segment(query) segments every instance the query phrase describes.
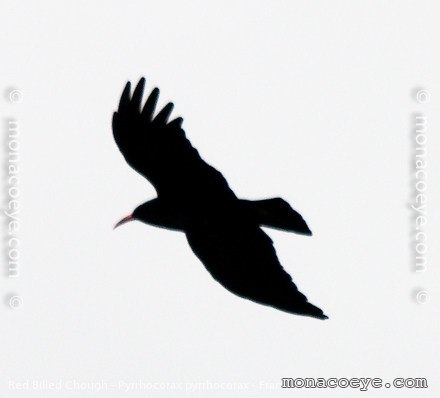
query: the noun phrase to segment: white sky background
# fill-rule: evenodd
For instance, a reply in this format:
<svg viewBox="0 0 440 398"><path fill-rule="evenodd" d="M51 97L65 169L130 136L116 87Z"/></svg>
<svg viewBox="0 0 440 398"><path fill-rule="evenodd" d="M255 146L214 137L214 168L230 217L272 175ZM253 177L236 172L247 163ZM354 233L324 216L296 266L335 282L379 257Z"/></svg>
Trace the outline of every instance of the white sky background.
<svg viewBox="0 0 440 398"><path fill-rule="evenodd" d="M440 62L438 46L440 7L437 1L243 1L233 2L173 1L91 2L25 1L2 1L1 75L3 92L15 87L23 93L22 103L11 104L2 96L2 118L15 117L21 124L20 218L21 266L19 279L2 278L1 295L16 293L23 297L23 307L15 310L1 305L0 390L5 397L57 397L222 396L248 396L353 397L353 390L265 390L259 382L280 382L281 377L380 377L389 382L395 377L428 377L429 391L369 390L364 396L437 396L440 392L438 372L439 232L439 128ZM281 261L301 290L331 318L326 321L294 316L238 298L216 283L189 249L184 235L133 223L112 231L114 222L154 195L154 189L125 163L111 137L111 118L126 80L136 81L146 75L148 91L157 85L162 92L160 103L175 102L174 114L183 116L185 132L206 160L221 171L239 196L249 199L282 196L301 212L315 234L310 238L269 230ZM418 110L428 117L429 180L428 269L423 275L412 272L411 184L412 114ZM9 383L34 380L117 383L121 381L250 383L248 391L152 391L63 391L11 390ZM417 86L430 90L431 101L419 105L410 94ZM431 302L419 306L411 296L417 287L428 290Z"/></svg>

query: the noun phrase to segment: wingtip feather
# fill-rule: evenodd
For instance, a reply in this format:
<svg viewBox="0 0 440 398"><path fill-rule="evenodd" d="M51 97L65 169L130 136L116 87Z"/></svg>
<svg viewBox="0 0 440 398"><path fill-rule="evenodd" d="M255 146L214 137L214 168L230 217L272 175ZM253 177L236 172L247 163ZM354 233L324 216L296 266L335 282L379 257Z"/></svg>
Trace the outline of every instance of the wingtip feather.
<svg viewBox="0 0 440 398"><path fill-rule="evenodd" d="M168 123L168 126L171 127L181 128L183 122L183 118L182 117L178 117L172 120L172 121Z"/></svg>
<svg viewBox="0 0 440 398"><path fill-rule="evenodd" d="M157 124L167 123L169 117L174 107L174 104L171 102L169 102L157 115L154 120Z"/></svg>
<svg viewBox="0 0 440 398"><path fill-rule="evenodd" d="M130 99L131 82L129 81L128 80L124 89L120 99L118 110L120 112L126 109L129 103Z"/></svg>
<svg viewBox="0 0 440 398"><path fill-rule="evenodd" d="M144 106L142 110L142 116L146 118L151 121L153 117L155 109L160 92L160 91L156 86L152 91L148 97Z"/></svg>
<svg viewBox="0 0 440 398"><path fill-rule="evenodd" d="M142 100L144 89L145 83L145 79L143 76L139 81L134 91L131 102L131 106L133 110L138 112L140 111L140 107Z"/></svg>

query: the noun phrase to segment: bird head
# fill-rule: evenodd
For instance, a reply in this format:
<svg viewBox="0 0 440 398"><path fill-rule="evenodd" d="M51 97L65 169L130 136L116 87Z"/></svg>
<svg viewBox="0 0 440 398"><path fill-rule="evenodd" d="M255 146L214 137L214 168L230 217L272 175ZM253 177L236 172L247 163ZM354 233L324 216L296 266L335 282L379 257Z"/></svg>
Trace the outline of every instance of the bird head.
<svg viewBox="0 0 440 398"><path fill-rule="evenodd" d="M133 213L123 218L116 224L114 228L118 227L130 221L138 220L146 224L178 231L184 231L184 226L183 217L181 217L174 207L165 202L161 201L157 198L139 205L133 212Z"/></svg>
<svg viewBox="0 0 440 398"><path fill-rule="evenodd" d="M157 199L155 199L144 203L140 205L130 214L124 217L119 221L115 224L114 229L128 222L137 220L146 223L150 223L154 217L155 211L157 208Z"/></svg>

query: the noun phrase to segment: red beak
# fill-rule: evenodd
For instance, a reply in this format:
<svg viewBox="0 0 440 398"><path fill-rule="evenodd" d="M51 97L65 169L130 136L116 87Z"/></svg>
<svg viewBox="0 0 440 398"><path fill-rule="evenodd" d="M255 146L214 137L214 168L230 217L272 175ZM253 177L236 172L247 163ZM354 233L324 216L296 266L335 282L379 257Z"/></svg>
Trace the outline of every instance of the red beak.
<svg viewBox="0 0 440 398"><path fill-rule="evenodd" d="M122 219L118 222L116 223L113 229L115 229L120 226L130 221L132 221L136 219L130 214Z"/></svg>

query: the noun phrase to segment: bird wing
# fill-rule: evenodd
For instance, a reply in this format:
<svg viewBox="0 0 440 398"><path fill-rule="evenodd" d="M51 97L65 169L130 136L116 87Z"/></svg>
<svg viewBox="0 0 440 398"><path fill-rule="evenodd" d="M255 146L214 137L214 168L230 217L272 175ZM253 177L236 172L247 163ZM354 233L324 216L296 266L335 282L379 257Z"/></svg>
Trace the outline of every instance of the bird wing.
<svg viewBox="0 0 440 398"><path fill-rule="evenodd" d="M278 259L272 241L258 226L250 225L246 223L238 224L231 223L229 227L219 227L208 230L193 230L186 233L188 241L192 249L214 278L230 291L240 296L262 304L268 305L287 312L323 319L327 318L319 308L308 302L307 297L298 290L291 277L284 269Z"/></svg>
<svg viewBox="0 0 440 398"><path fill-rule="evenodd" d="M181 125L184 120L180 117L168 122L169 117L173 108L173 103L168 103L154 118L154 113L159 94L159 89L153 89L144 106L141 108L145 79L142 78L135 89L131 97L130 95L131 84L128 82L121 96L118 111L114 113L112 126L114 138L121 152L129 165L151 182L155 188L159 196L166 196L175 198L179 196L205 198L210 195L218 200L226 198L236 198L222 174L203 160L197 151L186 137Z"/></svg>

